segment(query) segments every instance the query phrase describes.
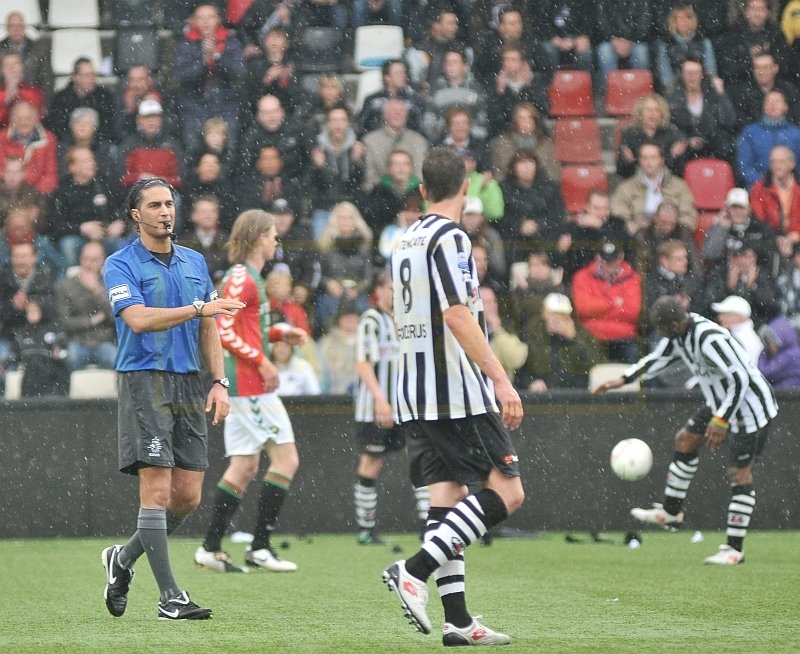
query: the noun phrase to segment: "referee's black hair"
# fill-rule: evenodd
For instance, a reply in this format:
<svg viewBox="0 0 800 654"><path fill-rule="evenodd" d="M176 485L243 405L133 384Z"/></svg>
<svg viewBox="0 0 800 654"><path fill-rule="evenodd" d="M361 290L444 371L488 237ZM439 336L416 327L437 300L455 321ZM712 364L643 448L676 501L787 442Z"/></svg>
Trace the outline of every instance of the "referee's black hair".
<svg viewBox="0 0 800 654"><path fill-rule="evenodd" d="M650 312L650 319L654 326L661 332L664 328L676 323L680 323L684 321L688 318L688 314L686 310L674 296L662 296L655 301Z"/></svg>
<svg viewBox="0 0 800 654"><path fill-rule="evenodd" d="M141 204L143 191L149 188L162 187L169 189L173 199L175 198L176 192L173 186L165 179L161 177L152 177L138 180L131 186L127 198L127 204L129 216L132 209L139 209Z"/></svg>

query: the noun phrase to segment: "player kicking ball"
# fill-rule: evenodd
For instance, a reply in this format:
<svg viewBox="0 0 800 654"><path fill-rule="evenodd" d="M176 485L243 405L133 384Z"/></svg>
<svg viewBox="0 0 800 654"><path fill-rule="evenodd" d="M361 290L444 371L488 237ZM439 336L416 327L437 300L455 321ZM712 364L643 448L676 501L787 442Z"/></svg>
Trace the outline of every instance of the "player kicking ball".
<svg viewBox="0 0 800 654"><path fill-rule="evenodd" d="M727 439L732 460L726 473L732 492L727 514L727 543L720 546L718 551L705 559L705 564L736 565L744 562L744 540L756 503L753 487L753 465L766 443L769 423L777 414L778 409L771 386L750 360L743 348L727 330L700 315L688 312L674 297L666 296L655 301L650 314L652 322L664 337L652 352L626 370L621 378L601 384L593 393L600 394L619 388L639 377L653 378L675 363L683 360L697 380L706 402L676 435L674 460L669 464L663 502L649 509L633 508L630 515L643 523L672 527L680 526L684 517L682 506L699 465L699 453L703 445L713 452Z"/></svg>

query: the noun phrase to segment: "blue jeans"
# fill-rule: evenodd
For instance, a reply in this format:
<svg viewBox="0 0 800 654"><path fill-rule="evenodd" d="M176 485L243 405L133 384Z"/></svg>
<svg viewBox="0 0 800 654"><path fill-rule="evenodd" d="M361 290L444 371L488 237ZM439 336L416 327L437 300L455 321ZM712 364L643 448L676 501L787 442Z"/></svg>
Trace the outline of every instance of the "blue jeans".
<svg viewBox="0 0 800 654"><path fill-rule="evenodd" d="M593 73L593 55L590 49L587 53L579 54L573 50L570 57L574 60L576 69L584 70L590 73ZM561 62L561 51L549 42L545 42L541 44L549 57L554 68L557 69Z"/></svg>
<svg viewBox="0 0 800 654"><path fill-rule="evenodd" d="M619 68L619 58L612 45L611 42L603 42L596 47L597 63L602 88L605 89L605 83L608 73ZM628 62L630 68L650 70L650 54L649 47L647 43L638 42L633 44L630 56Z"/></svg>
<svg viewBox="0 0 800 654"><path fill-rule="evenodd" d="M104 369L114 369L115 358L117 349L115 343L105 342L93 347L89 347L74 341L70 341L68 345L68 350L66 363L69 370L71 372L85 368L89 365L94 365Z"/></svg>
<svg viewBox="0 0 800 654"><path fill-rule="evenodd" d="M350 6L351 18L351 27L356 28L367 24L367 0L353 0ZM402 26L402 0L387 0L389 19L390 25Z"/></svg>

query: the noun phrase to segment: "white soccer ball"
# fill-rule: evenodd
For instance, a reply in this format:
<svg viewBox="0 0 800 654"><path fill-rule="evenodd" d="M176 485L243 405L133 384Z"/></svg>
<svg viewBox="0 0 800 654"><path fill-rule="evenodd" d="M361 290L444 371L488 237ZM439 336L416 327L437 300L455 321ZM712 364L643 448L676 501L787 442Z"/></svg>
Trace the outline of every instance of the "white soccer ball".
<svg viewBox="0 0 800 654"><path fill-rule="evenodd" d="M653 456L650 447L642 440L635 438L628 438L617 443L612 450L610 460L611 468L618 477L627 481L635 481L643 478L650 472L653 462Z"/></svg>

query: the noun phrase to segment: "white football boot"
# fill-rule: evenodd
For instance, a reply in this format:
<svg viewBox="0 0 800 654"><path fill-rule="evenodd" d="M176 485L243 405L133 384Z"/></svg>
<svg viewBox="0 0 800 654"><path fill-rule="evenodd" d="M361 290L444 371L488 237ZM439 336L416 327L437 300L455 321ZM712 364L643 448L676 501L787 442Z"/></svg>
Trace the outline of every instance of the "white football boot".
<svg viewBox="0 0 800 654"><path fill-rule="evenodd" d="M223 573L247 573L248 569L234 564L228 554L223 551L212 552L206 550L201 546L196 551L194 557L194 562L199 566Z"/></svg>
<svg viewBox="0 0 800 654"><path fill-rule="evenodd" d="M431 622L427 614L428 588L426 583L412 576L406 571L405 560L400 560L388 567L382 574L383 582L388 586L389 590L395 593L399 598L405 614L411 624L419 631L424 634L430 634L432 630Z"/></svg>
<svg viewBox="0 0 800 654"><path fill-rule="evenodd" d="M745 560L743 552L738 551L726 544L722 544L716 553L704 559L704 564L725 565L738 565L744 563Z"/></svg>
<svg viewBox="0 0 800 654"><path fill-rule="evenodd" d="M281 559L272 549L266 549L252 550L248 548L245 553L245 563L250 566L259 568L274 572L291 572L295 571L299 568L295 563Z"/></svg>
<svg viewBox="0 0 800 654"><path fill-rule="evenodd" d="M500 645L510 644L511 640L509 636L505 634L497 632L482 624L477 617L473 619L472 624L465 628L458 628L448 622L444 624L442 641L444 646L477 646Z"/></svg>
<svg viewBox="0 0 800 654"><path fill-rule="evenodd" d="M682 525L685 513L681 512L676 515L672 515L664 510L662 505L658 503L653 503L653 509L635 508L631 509L630 514L632 517L644 523L659 525L665 527Z"/></svg>

